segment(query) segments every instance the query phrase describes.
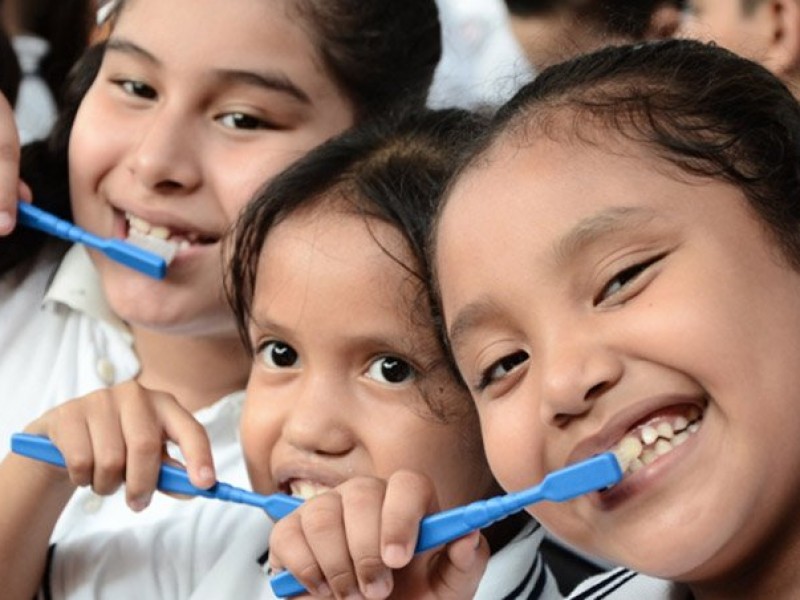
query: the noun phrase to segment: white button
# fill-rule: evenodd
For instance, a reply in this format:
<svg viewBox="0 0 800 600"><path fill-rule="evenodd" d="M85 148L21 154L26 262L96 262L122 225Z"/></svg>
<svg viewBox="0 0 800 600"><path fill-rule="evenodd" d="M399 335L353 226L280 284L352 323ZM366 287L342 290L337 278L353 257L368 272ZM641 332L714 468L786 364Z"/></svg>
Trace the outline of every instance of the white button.
<svg viewBox="0 0 800 600"><path fill-rule="evenodd" d="M112 385L115 381L115 368L112 362L106 358L100 358L97 362L96 367L96 371L102 382L108 385Z"/></svg>
<svg viewBox="0 0 800 600"><path fill-rule="evenodd" d="M92 493L83 501L82 505L83 511L87 514L96 514L100 510L104 502L104 498L94 493Z"/></svg>

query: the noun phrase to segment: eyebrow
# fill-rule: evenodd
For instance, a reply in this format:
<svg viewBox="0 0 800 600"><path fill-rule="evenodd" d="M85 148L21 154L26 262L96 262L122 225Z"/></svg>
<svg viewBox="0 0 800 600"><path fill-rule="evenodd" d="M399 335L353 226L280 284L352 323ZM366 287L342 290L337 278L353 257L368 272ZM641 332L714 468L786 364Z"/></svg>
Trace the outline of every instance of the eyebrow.
<svg viewBox="0 0 800 600"><path fill-rule="evenodd" d="M565 263L588 247L609 236L621 232L639 228L654 220L657 215L652 209L643 207L612 207L585 218L580 221L558 240L554 243L553 250L557 265Z"/></svg>
<svg viewBox="0 0 800 600"><path fill-rule="evenodd" d="M467 305L459 311L452 325L449 329L447 336L451 349L455 354L457 349L464 344L464 338L466 338L470 331L478 327L483 323L488 321L496 312L494 304L486 298L479 298L479 299Z"/></svg>
<svg viewBox="0 0 800 600"><path fill-rule="evenodd" d="M641 207L613 207L585 218L580 221L563 236L555 242L552 251L557 264L563 264L590 245L618 232L640 227L656 218L656 213L652 209ZM448 331L448 337L451 348L455 354L470 331L491 320L498 310L488 297L484 297L468 304L459 311Z"/></svg>
<svg viewBox="0 0 800 600"><path fill-rule="evenodd" d="M264 71L259 72L239 69L214 69L212 72L217 80L223 84L242 84L261 88L273 92L285 93L306 104L312 104L309 96L295 84L291 80L286 74L278 72ZM107 50L115 51L140 57L156 66L164 65L155 55L137 44L124 38L117 37L108 39Z"/></svg>

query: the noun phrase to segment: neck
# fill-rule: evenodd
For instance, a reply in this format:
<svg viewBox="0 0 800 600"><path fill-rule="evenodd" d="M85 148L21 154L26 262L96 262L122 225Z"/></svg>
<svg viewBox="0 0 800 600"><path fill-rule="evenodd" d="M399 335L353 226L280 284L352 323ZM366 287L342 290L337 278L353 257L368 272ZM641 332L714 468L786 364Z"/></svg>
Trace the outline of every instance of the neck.
<svg viewBox="0 0 800 600"><path fill-rule="evenodd" d="M211 405L224 396L245 387L250 367L250 358L236 335L209 337L170 335L143 329L133 329L135 348L141 364L139 383L147 388L167 392L173 395L183 407L192 412Z"/></svg>
<svg viewBox="0 0 800 600"><path fill-rule="evenodd" d="M796 511L790 509L787 517L777 526L771 535L765 534L763 544L750 546L753 559L739 564L734 573L702 584L689 584L695 600L742 600L756 598L768 598L772 600L788 600L796 598L800 587L800 571L796 568L800 558L800 519L795 517Z"/></svg>

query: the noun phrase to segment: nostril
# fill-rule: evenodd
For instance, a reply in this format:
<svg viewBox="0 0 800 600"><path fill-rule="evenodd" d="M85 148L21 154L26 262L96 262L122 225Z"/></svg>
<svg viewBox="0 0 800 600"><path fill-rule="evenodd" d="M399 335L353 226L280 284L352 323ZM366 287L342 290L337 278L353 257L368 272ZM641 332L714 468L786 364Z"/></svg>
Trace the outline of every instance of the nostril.
<svg viewBox="0 0 800 600"><path fill-rule="evenodd" d="M154 187L162 192L170 192L177 191L183 188L182 184L176 181L172 180L165 180L160 182Z"/></svg>
<svg viewBox="0 0 800 600"><path fill-rule="evenodd" d="M604 393L611 385L609 382L601 382L591 387L586 393L584 399L588 401L595 399Z"/></svg>

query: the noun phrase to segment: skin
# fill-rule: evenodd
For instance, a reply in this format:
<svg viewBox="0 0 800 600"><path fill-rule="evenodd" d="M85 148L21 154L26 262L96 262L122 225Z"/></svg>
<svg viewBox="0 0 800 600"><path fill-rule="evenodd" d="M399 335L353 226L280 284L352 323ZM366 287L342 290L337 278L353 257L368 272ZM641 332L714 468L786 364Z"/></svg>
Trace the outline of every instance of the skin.
<svg viewBox="0 0 800 600"><path fill-rule="evenodd" d="M421 292L420 284L382 249L413 265L399 233L384 224L329 209L294 215L275 227L262 254L257 282L252 344L259 350L253 362L241 428L241 440L253 490L263 493L297 491L300 481L322 493L277 524L270 541L270 560L274 567L290 567L308 587L342 597L361 592L368 598L470 598L478 585L489 556L487 541L476 533L411 561L415 540L403 538L426 513L484 497L495 485L481 450L476 419L465 392L447 368L431 322L424 315L408 313ZM111 493L123 484L131 508L143 510L154 490L166 438L180 445L192 483L205 488L215 481L210 447L205 431L173 397L130 382L62 404L31 424L25 431L50 437L64 455L68 469L59 469L11 454L0 465L0 482L7 491L0 502L0 572L9 598L32 598L41 580L50 534L60 513L76 486L89 485L99 494ZM431 414L426 397L446 407L450 418L446 424ZM288 346L297 351L297 360L286 361ZM394 577L389 568L403 569L401 577Z"/></svg>
<svg viewBox="0 0 800 600"><path fill-rule="evenodd" d="M800 81L800 4L795 0L761 0L750 11L746 11L741 0L688 0L681 26L678 31L679 35L704 41L712 41L740 55L760 63L788 84L796 95Z"/></svg>
<svg viewBox="0 0 800 600"><path fill-rule="evenodd" d="M796 505L800 479L800 445L792 419L800 379L800 275L788 266L736 187L714 180L698 180L607 131L588 132L581 137L603 141L592 144L533 135L522 147L504 137L489 153L487 162L469 170L454 188L438 230L436 259L448 333L458 366L474 395L490 466L503 487L512 491L536 482L544 473L613 447L632 427L698 408L703 411L701 427L688 441L626 479L609 493L589 495L564 504L539 505L530 511L555 533L584 550L649 574L689 582L696 598L790 597L799 584L795 567L800 551Z"/></svg>
<svg viewBox="0 0 800 600"><path fill-rule="evenodd" d="M97 254L93 256L112 309L131 325L142 364L142 383L174 393L194 409L244 385L247 363L222 291L222 265L219 238L262 182L319 143L353 124L353 106L322 67L312 40L298 22L287 17L287 3L241 0L221 11L219 0L179 0L167 3L151 0L136 0L126 5L113 31L99 75L81 105L70 142L70 179L75 221L96 234L124 238L127 234L126 212L171 229L203 235L204 240L178 252L164 281L153 280ZM218 381L203 381L196 373L208 373Z"/></svg>
<svg viewBox="0 0 800 600"><path fill-rule="evenodd" d="M706 41L713 41L741 55L756 61L763 60L770 40L769 13L766 9L768 3L763 3L751 14L745 14L741 0L688 0L680 33L685 36Z"/></svg>
<svg viewBox="0 0 800 600"><path fill-rule="evenodd" d="M304 580L316 590L333 589L341 598L359 590L352 564L358 566L361 590L368 597L385 598L392 589L391 572L381 563L380 522L386 480L397 471L415 471L400 474L393 486L422 492L410 521L418 520L426 510L451 507L483 497L493 486L492 478L482 455L477 428L465 393L449 373L432 326L422 314L411 318L408 307L419 307L420 283L386 253L386 249L413 266L401 236L390 226L330 207L294 214L271 230L260 259L251 330L252 345L257 351L248 385L240 435L253 487L261 491L296 490L300 484L315 486L317 492L338 487L278 524L271 539L270 563L306 575ZM425 398L446 406L451 418L445 423L431 414ZM470 588L480 580L481 568L466 577ZM462 550L474 561L475 537ZM402 547L399 567L410 561L410 553ZM334 523L319 524L332 514L338 515Z"/></svg>

